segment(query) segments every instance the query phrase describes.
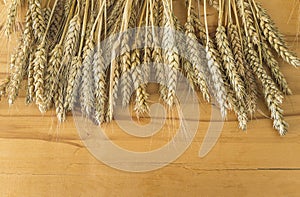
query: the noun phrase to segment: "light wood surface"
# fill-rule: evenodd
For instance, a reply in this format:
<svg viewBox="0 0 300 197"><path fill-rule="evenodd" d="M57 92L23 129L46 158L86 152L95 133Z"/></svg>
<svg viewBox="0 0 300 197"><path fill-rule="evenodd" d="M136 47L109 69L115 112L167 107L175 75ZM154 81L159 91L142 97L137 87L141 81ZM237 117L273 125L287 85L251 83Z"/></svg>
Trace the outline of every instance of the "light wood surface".
<svg viewBox="0 0 300 197"><path fill-rule="evenodd" d="M263 104L259 105L260 110L249 124L247 132L240 131L234 116L230 115L224 126L221 137L212 151L204 158L199 158L198 153L208 125L212 106L201 101L201 117L199 121L200 126L193 142L186 152L174 162L163 168L152 172L142 173L131 173L119 171L111 168L96 159L90 154L81 141L74 125L72 117L68 117L67 123L58 124L53 111L41 115L35 105L25 106L24 101L24 92L14 105L9 108L5 98L0 103L0 196L156 196L296 196L300 195L300 71L280 61L282 70L286 76L294 95L287 97L283 106L286 119L290 126L289 133L284 137L280 137L272 128L272 121L263 114L269 114ZM300 21L297 15L299 3L293 0L260 0L275 21L281 32L285 34L292 49L300 55L300 43L295 39ZM169 141L168 130L164 129L150 140L134 138L117 129L108 134L113 142L129 150L143 151L160 147ZM0 79L6 77L8 54L14 48L14 44L7 44L4 38L0 38L1 43L0 56ZM183 0L174 2L181 19L184 20ZM212 8L209 13L210 21L215 20L215 13ZM295 14L291 13L295 6Z"/></svg>

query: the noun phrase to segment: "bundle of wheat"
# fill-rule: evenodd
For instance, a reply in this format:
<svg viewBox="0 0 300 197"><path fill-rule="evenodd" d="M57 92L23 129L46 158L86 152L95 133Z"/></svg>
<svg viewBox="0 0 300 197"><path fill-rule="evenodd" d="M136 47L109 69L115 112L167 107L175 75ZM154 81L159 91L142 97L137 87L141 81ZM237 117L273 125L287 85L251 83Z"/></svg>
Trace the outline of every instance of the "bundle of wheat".
<svg viewBox="0 0 300 197"><path fill-rule="evenodd" d="M177 82L179 73L184 73L193 91L201 90L205 101L216 100L225 119L228 109L236 112L241 130L245 130L249 119L256 111L257 96L260 86L273 120L273 127L283 136L287 131L288 124L284 121L281 106L284 94L292 94L275 58L272 49L278 53L285 61L294 66L300 66L300 60L289 50L280 34L269 16L261 6L253 0L199 0L195 3L190 0L186 0L187 14L187 21L183 26L176 17L173 10L172 1L163 0L48 0L42 5L40 0L11 0L5 27L5 36L10 37L14 30L18 10L22 7L26 7L25 25L21 40L18 48L11 58L11 74L0 86L0 96L7 95L9 104L13 104L18 94L22 82L25 78L27 92L26 103L36 102L42 114L53 106L56 110L57 116L60 121L64 121L66 113L74 108L74 99L79 98L82 113L88 116L92 115L98 124L111 121L118 94L122 97L122 105L127 106L131 99L131 90L135 89L134 109L138 117L149 112L147 84L152 70L147 64L153 61L156 80L166 85L160 85L159 91L161 98L168 106L172 106L176 101L176 94ZM218 26L214 36L209 35L206 13L208 3L219 11ZM132 39L128 29L146 27L141 37ZM102 42L117 33L121 33L117 40L113 41L112 46L103 46ZM184 43L179 40L173 32L183 32L187 39ZM188 58L184 58L179 55L183 44L189 53ZM157 33L153 27L161 27L165 29L161 32ZM194 43L202 45L205 50L198 50ZM137 47L142 39L146 44L141 48ZM203 7L204 23L199 14ZM105 66L108 59L110 64Z"/></svg>

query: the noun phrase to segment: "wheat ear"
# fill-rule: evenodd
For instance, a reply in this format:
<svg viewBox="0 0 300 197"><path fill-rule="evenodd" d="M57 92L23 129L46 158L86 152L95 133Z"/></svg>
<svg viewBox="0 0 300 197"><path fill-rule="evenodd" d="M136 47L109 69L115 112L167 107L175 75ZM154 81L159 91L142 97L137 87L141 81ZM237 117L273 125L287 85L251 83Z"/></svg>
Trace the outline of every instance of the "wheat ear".
<svg viewBox="0 0 300 197"><path fill-rule="evenodd" d="M46 104L46 105L48 109L51 105L52 99L54 95L57 91L59 81L59 77L61 70L62 72L62 67L63 65L61 64L63 53L62 45L60 44L59 44L55 46L55 48L51 51L50 55L50 59L48 65L46 74L45 79L45 87L47 99Z"/></svg>
<svg viewBox="0 0 300 197"><path fill-rule="evenodd" d="M259 43L259 35L255 26L253 15L250 7L249 3L244 0L236 0L237 2L238 13L242 19L242 21L244 25L245 31L250 35L246 35L250 37L251 37L251 41L255 44L258 45Z"/></svg>
<svg viewBox="0 0 300 197"><path fill-rule="evenodd" d="M237 68L237 72L238 72L240 76L244 78L245 76L244 59L242 43L238 30L238 27L230 22L229 21L227 28L227 32L229 40L233 54L235 62Z"/></svg>
<svg viewBox="0 0 300 197"><path fill-rule="evenodd" d="M5 29L5 34L8 38L10 36L13 31L13 27L15 23L17 15L18 0L11 0L11 5L10 3L9 11L6 22Z"/></svg>
<svg viewBox="0 0 300 197"><path fill-rule="evenodd" d="M199 87L203 95L204 100L209 101L210 97L208 87L205 79L205 75L203 71L202 70L205 65L202 65L201 59L201 55L196 43L197 42L197 38L195 34L195 30L192 24L192 20L191 16L189 16L186 24L185 25L187 40L186 46L190 57L188 58L193 62L191 70L187 62L184 68L184 69L187 74L189 82L190 81L195 81L196 83Z"/></svg>
<svg viewBox="0 0 300 197"><path fill-rule="evenodd" d="M107 90L106 75L106 71L105 64L101 48L98 45L98 49L96 52L94 56L93 69L95 84L95 118L99 125L100 124L105 122L105 115L107 99Z"/></svg>
<svg viewBox="0 0 300 197"><path fill-rule="evenodd" d="M221 26L220 25L217 29L216 34L216 40L223 64L225 68L226 74L230 81L230 83L235 92L237 96L237 99L243 99L244 95L244 85L242 80L238 73L236 68L235 66L235 62L234 58L233 53L231 50L230 46L226 32L225 27Z"/></svg>
<svg viewBox="0 0 300 197"><path fill-rule="evenodd" d="M43 13L42 9L41 2L40 0L30 0L29 3L29 8L31 12L32 22L33 20L32 26L33 24L33 30L35 39L39 40L43 38L46 28L46 24L44 20Z"/></svg>
<svg viewBox="0 0 300 197"><path fill-rule="evenodd" d="M27 83L27 88L26 99L26 103L28 104L33 102L35 94L34 96L34 92L35 90L34 81L34 61L33 63L34 57L34 53L32 53L31 55L30 53L29 60L28 72Z"/></svg>
<svg viewBox="0 0 300 197"><path fill-rule="evenodd" d="M295 54L289 50L284 40L282 35L279 32L271 18L261 6L253 1L252 1L256 7L256 11L257 17L259 21L259 25L265 38L275 50L285 61L294 66L300 66L300 62L299 58L297 58Z"/></svg>
<svg viewBox="0 0 300 197"><path fill-rule="evenodd" d="M46 99L45 94L45 70L47 67L47 54L45 46L45 42L41 42L43 43L39 44L35 53L35 59L33 60L34 78L35 94L36 100L36 104L38 105L41 112L44 113L46 112L46 108L45 103Z"/></svg>
<svg viewBox="0 0 300 197"><path fill-rule="evenodd" d="M263 41L262 44L262 53L264 60L269 68L273 77L277 83L282 92L285 94L291 95L292 93L291 89L290 89L286 80L283 74L280 70L280 68L278 62L275 58L270 48L267 43Z"/></svg>
<svg viewBox="0 0 300 197"><path fill-rule="evenodd" d="M29 54L30 54L32 42L32 37L31 33L32 27L31 29L32 22L30 14L30 10L28 10L26 14L25 27L22 40L19 49L18 48L16 55L15 53L14 59L11 64L14 66L11 66L12 70L11 76L10 83L8 87L8 94L9 104L13 104L18 94L20 87L20 85L25 75L28 65Z"/></svg>
<svg viewBox="0 0 300 197"><path fill-rule="evenodd" d="M145 85L143 79L144 79L141 67L141 62L140 51L137 49L135 49L131 54L131 67L132 77L134 88L136 91L135 105L134 109L137 115L137 117L139 117L144 114L149 112L149 107L147 102L148 96Z"/></svg>
<svg viewBox="0 0 300 197"><path fill-rule="evenodd" d="M95 46L92 38L89 38L86 42L86 43L83 54L82 73L81 91L80 93L81 97L80 98L81 104L81 108L83 113L88 116L92 114L92 112L94 104L94 97L93 88L94 84L93 79L93 64L92 66L95 50Z"/></svg>
<svg viewBox="0 0 300 197"><path fill-rule="evenodd" d="M58 74L57 86L56 91L53 98L55 106L56 112L57 117L59 122L64 122L66 117L66 111L64 107L64 103L65 91L66 82L64 76L65 68L63 67L61 67L61 69L59 73Z"/></svg>
<svg viewBox="0 0 300 197"><path fill-rule="evenodd" d="M227 91L224 85L224 82L221 70L221 66L219 60L219 54L215 47L214 42L210 39L209 35L207 17L206 4L206 0L204 2L204 18L205 22L206 48L205 47L206 53L206 57L208 61L208 68L211 75L211 79L213 83L214 87L214 92L213 92L216 99L219 104L220 109L222 117L225 118L227 115L227 108L229 108L227 101Z"/></svg>
<svg viewBox="0 0 300 197"><path fill-rule="evenodd" d="M8 76L8 77L1 81L0 84L0 99L1 101L1 97L5 95L6 94L6 90L10 81L10 76Z"/></svg>
<svg viewBox="0 0 300 197"><path fill-rule="evenodd" d="M252 43L248 38L245 43L245 48L247 56L246 57L253 70L257 77L260 81L263 87L263 90L266 102L270 111L271 111L271 116L274 121L273 122L273 127L278 131L280 135L284 135L287 133L288 125L283 118L283 112L280 106L282 103L283 97L273 81L267 74L260 62L259 56L258 55L254 48L253 44Z"/></svg>
<svg viewBox="0 0 300 197"><path fill-rule="evenodd" d="M69 26L68 31L66 35L66 39L64 43L64 53L63 62L66 64L70 63L71 60L74 55L76 54L77 48L79 44L80 31L81 27L81 20L79 15L77 13L71 20Z"/></svg>

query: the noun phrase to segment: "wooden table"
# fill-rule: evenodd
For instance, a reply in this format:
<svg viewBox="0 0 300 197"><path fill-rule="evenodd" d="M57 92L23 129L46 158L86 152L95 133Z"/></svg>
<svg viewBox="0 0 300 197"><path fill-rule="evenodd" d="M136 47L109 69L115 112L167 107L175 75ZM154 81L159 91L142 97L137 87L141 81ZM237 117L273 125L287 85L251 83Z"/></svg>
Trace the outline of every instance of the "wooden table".
<svg viewBox="0 0 300 197"><path fill-rule="evenodd" d="M290 125L289 132L285 137L280 137L272 128L272 121L262 114L269 114L263 104L258 105L260 110L249 124L247 132L239 131L237 122L232 114L225 123L221 137L216 145L209 155L204 158L198 158L198 152L207 129L211 106L202 102L200 108L202 115L199 121L200 126L193 143L181 157L164 168L155 171L144 173L132 173L115 170L107 166L93 157L82 143L75 127L72 117L68 117L67 121L59 125L53 111L41 115L35 105L24 106L24 92L14 105L10 107L3 99L0 103L0 196L161 196L299 196L300 192L300 77L300 70L281 62L283 72L286 76L294 95L286 97L283 107L285 111L285 118ZM299 2L291 0L260 0L267 9L281 31L286 35L290 46L300 55L300 43L295 38L300 22L298 14ZM114 143L132 150L147 150L151 144L147 138L143 140L129 136L116 129L110 136ZM7 48L5 47L0 50L0 78L4 78L6 74L8 57ZM151 148L159 147L169 140L167 134L160 134L153 139ZM175 1L176 6L180 8L184 2ZM184 10L177 9L180 15L184 18ZM1 37L1 46L6 45L6 41ZM210 20L214 17L213 11L211 11ZM9 51L13 48L14 44L10 44ZM290 14L295 6L295 14Z"/></svg>

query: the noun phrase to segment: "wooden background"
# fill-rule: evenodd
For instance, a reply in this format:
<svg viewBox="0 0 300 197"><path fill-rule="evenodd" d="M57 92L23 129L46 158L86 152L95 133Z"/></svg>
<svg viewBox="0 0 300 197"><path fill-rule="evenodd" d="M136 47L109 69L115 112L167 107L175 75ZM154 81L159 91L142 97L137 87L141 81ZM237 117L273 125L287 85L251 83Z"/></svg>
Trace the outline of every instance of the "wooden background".
<svg viewBox="0 0 300 197"><path fill-rule="evenodd" d="M286 98L284 103L285 117L290 126L289 133L284 137L280 137L272 128L272 121L263 114L268 114L264 106L260 104L261 113L257 114L249 124L247 133L240 131L234 116L230 116L224 127L221 137L215 147L208 156L202 159L197 156L208 125L208 120L210 113L211 106L203 103L200 108L202 115L199 121L200 125L197 135L189 149L178 159L166 167L152 172L142 173L127 173L110 168L94 158L88 151L80 140L72 119L70 116L65 124L59 125L53 111L41 116L35 105L25 106L24 97L17 100L16 104L10 107L4 99L0 102L0 196L242 196L299 196L300 192L300 96L300 70L281 62L283 71L295 95ZM299 20L297 15L299 6L298 0L260 0L268 11L280 29L286 35L290 46L300 55L300 45L295 37L297 33ZM113 142L128 149L139 150L145 150L150 147L154 149L164 144L169 140L168 135L162 134L155 136L151 145L149 140L142 140L129 136L117 130L110 135ZM7 51L13 48L4 38L0 38L2 46L0 57L0 78L6 77L8 55ZM180 16L184 17L183 2L178 0L174 2ZM216 14L212 9L209 14L212 21ZM294 7L296 12L291 14ZM168 132L164 129L161 133Z"/></svg>

